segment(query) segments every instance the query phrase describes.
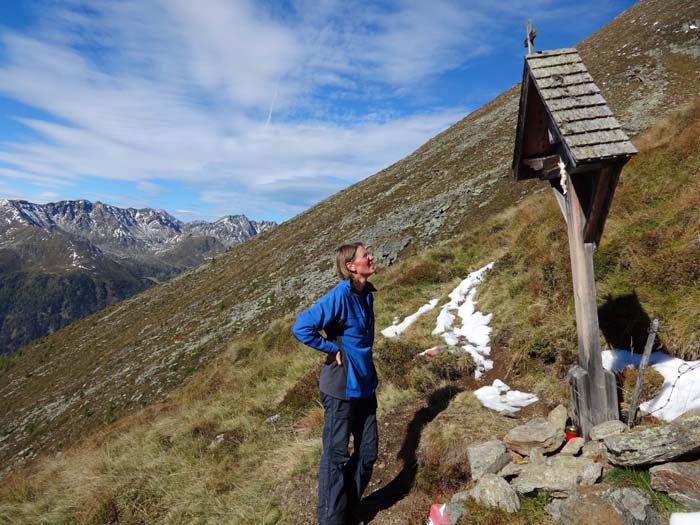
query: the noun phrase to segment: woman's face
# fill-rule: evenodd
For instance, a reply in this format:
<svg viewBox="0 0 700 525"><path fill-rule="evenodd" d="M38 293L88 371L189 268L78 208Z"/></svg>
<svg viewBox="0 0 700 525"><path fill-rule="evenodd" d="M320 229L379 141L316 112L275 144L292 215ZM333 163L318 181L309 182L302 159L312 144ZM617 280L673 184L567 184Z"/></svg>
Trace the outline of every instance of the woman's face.
<svg viewBox="0 0 700 525"><path fill-rule="evenodd" d="M351 262L347 263L347 267L351 272L359 277L367 278L375 273L374 259L373 255L366 250L364 246L358 246L354 258Z"/></svg>

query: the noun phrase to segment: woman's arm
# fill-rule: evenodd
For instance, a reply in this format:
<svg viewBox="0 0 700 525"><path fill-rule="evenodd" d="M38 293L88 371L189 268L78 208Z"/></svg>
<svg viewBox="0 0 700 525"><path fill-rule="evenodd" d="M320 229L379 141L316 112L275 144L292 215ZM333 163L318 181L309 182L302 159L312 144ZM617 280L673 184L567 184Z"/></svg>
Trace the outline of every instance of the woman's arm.
<svg viewBox="0 0 700 525"><path fill-rule="evenodd" d="M338 345L320 335L320 330L327 331L328 327L337 321L338 310L336 302L332 296L326 295L308 309L299 314L293 326L292 331L293 335L302 343L315 349L328 353L334 353L339 351Z"/></svg>

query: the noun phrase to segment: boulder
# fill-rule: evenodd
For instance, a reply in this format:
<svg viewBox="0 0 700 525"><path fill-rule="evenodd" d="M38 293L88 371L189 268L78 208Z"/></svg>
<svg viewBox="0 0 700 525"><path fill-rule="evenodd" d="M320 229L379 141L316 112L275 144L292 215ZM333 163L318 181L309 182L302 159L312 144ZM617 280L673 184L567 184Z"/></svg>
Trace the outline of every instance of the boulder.
<svg viewBox="0 0 700 525"><path fill-rule="evenodd" d="M548 415L548 421L553 425L563 431L565 430L568 417L568 413L566 408L562 405L557 405Z"/></svg>
<svg viewBox="0 0 700 525"><path fill-rule="evenodd" d="M700 452L700 410L695 410L686 413L665 426L654 427L604 438L608 460L615 465L628 466L636 466L667 462L686 454Z"/></svg>
<svg viewBox="0 0 700 525"><path fill-rule="evenodd" d="M699 461L667 463L650 468L652 488L656 490L667 492L672 499L692 509L700 509L700 459Z"/></svg>
<svg viewBox="0 0 700 525"><path fill-rule="evenodd" d="M544 453L554 452L560 448L565 438L564 431L551 423L546 418L533 418L525 424L514 428L505 436L504 441L509 448L520 454L528 455L531 449L536 448L542 449Z"/></svg>
<svg viewBox="0 0 700 525"><path fill-rule="evenodd" d="M629 427L619 420L611 420L599 424L593 427L590 431L589 436L592 441L602 441L605 437L621 434L627 431Z"/></svg>
<svg viewBox="0 0 700 525"><path fill-rule="evenodd" d="M621 488L602 485L595 486L582 488L557 505L548 505L546 508L551 515L560 521L561 525L661 525L662 521L653 509L651 499L642 489L626 487Z"/></svg>
<svg viewBox="0 0 700 525"><path fill-rule="evenodd" d="M511 456L507 451L504 443L498 440L494 440L467 447L467 455L471 470L471 475L472 479L477 480L487 473L496 473L511 462Z"/></svg>
<svg viewBox="0 0 700 525"><path fill-rule="evenodd" d="M578 454L582 449L585 443L584 439L580 437L570 439L559 453L561 455L567 455L574 456Z"/></svg>
<svg viewBox="0 0 700 525"><path fill-rule="evenodd" d="M488 473L482 477L474 488L468 492L469 496L477 502L483 505L510 513L518 512L520 508L520 502L516 493L506 480L494 474Z"/></svg>
<svg viewBox="0 0 700 525"><path fill-rule="evenodd" d="M520 494L528 494L542 491L551 493L554 497L565 497L574 491L579 484L588 485L594 484L600 477L602 470L601 465L588 458L581 458L570 456L557 456L548 458L544 464L524 464L520 474L511 483L516 492Z"/></svg>

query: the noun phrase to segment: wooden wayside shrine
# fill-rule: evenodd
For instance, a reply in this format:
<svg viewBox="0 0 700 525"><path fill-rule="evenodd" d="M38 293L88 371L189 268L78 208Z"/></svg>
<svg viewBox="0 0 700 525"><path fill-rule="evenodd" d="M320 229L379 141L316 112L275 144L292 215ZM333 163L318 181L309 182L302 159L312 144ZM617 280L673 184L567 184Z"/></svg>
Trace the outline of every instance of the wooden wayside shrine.
<svg viewBox="0 0 700 525"><path fill-rule="evenodd" d="M526 39L530 52L525 58L513 163L513 174L516 181L535 178L549 181L552 187L567 224L575 301L579 362L569 373L572 418L587 439L592 427L607 420L619 419L616 385L614 375L602 367L593 261L592 256L600 240L622 167L637 151L609 108L583 63L576 49L571 48L540 52L532 52L532 42ZM528 24L528 34L533 34Z"/></svg>

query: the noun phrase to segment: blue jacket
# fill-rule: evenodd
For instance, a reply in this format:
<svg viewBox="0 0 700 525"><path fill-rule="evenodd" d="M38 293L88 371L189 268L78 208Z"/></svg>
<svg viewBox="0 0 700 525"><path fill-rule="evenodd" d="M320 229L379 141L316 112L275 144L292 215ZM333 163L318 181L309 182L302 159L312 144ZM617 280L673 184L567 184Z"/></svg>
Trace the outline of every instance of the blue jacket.
<svg viewBox="0 0 700 525"><path fill-rule="evenodd" d="M299 314L292 329L293 334L300 342L313 348L329 354L322 368L319 388L323 393L339 399L365 398L374 394L378 382L372 354L374 331L373 292L377 290L370 283L366 283L364 290L359 293L353 289L349 280L342 280L336 286L323 296L310 308ZM343 365L339 367L335 361L335 354L340 348ZM325 332L326 338L319 334L320 329Z"/></svg>

